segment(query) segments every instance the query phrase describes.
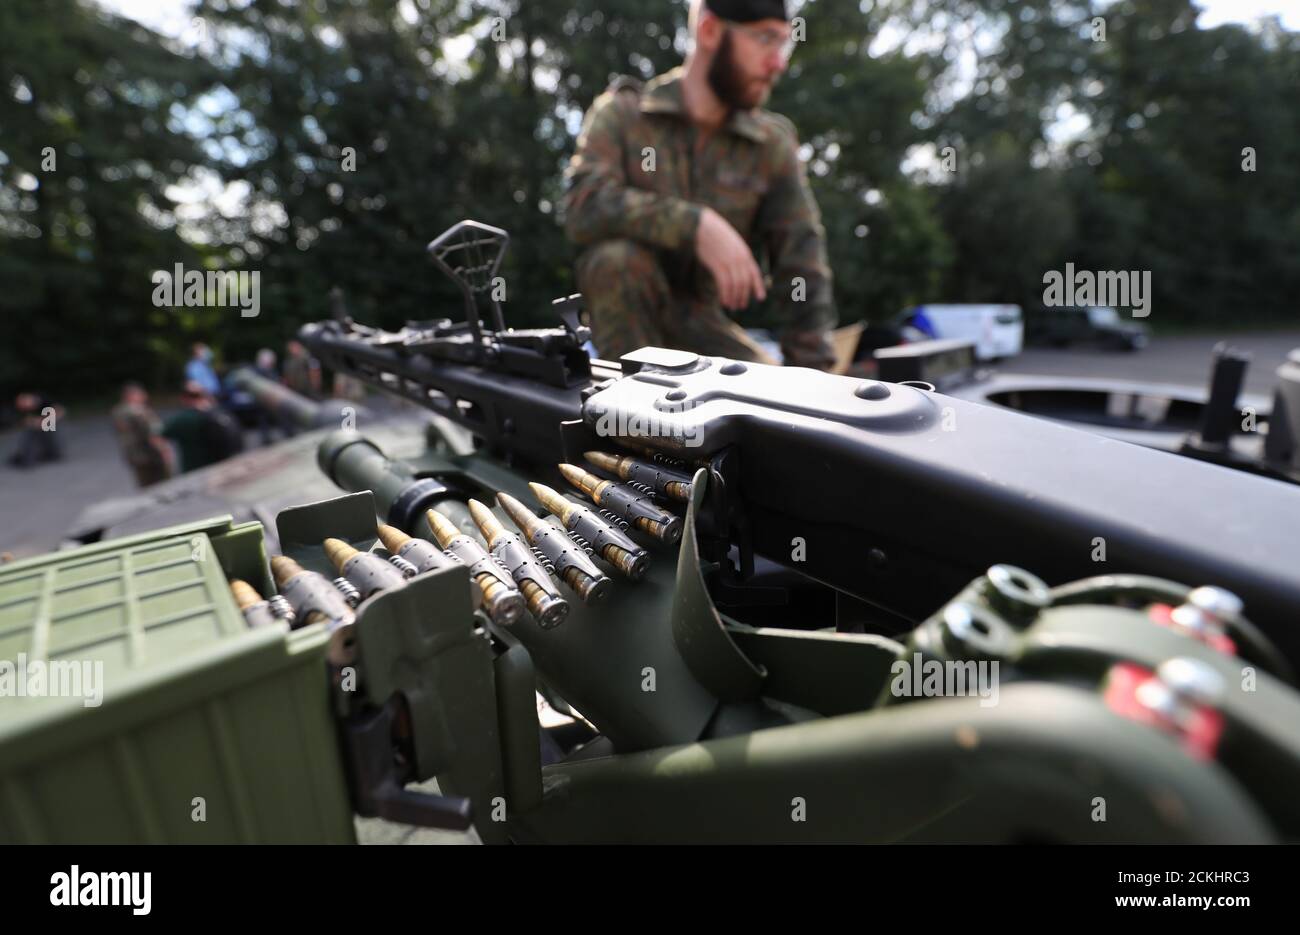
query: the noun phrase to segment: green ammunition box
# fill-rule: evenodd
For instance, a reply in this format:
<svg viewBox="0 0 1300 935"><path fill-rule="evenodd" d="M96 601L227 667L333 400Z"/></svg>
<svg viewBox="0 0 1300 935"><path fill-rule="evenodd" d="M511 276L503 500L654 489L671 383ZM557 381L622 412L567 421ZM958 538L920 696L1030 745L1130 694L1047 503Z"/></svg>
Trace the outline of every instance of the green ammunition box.
<svg viewBox="0 0 1300 935"><path fill-rule="evenodd" d="M325 659L327 635L319 624L292 631L284 624L249 629L229 592L228 577L242 577L264 594L272 593L259 523L235 525L224 517L0 565L0 843L121 843L354 842L354 829L331 710Z"/></svg>

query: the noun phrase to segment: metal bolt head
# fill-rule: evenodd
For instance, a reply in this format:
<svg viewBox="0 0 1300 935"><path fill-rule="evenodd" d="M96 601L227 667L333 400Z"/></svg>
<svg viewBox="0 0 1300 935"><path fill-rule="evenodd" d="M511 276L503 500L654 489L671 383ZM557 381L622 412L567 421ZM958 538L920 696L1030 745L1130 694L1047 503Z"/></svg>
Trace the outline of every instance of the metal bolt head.
<svg viewBox="0 0 1300 935"><path fill-rule="evenodd" d="M1165 720L1177 723L1181 721L1186 712L1178 697L1169 687L1159 680L1148 680L1139 685L1135 694L1136 700L1144 706Z"/></svg>
<svg viewBox="0 0 1300 935"><path fill-rule="evenodd" d="M1178 626L1196 634L1203 634L1221 631L1222 626L1218 618L1209 615L1200 608L1190 604L1182 604L1172 610L1170 616L1171 621Z"/></svg>
<svg viewBox="0 0 1300 935"><path fill-rule="evenodd" d="M1001 656L1009 650L1010 631L1000 618L979 606L957 601L945 607L941 617L944 629L943 640L950 652L958 656L973 654L977 656Z"/></svg>
<svg viewBox="0 0 1300 935"><path fill-rule="evenodd" d="M953 603L944 609L943 616L944 621L950 631L964 639L973 629L974 620L970 609L965 603Z"/></svg>
<svg viewBox="0 0 1300 935"><path fill-rule="evenodd" d="M1051 599L1048 587L1043 581L1026 570L1008 564L996 564L987 570L986 579L992 590L990 597L995 605L1005 612L1017 616L1033 616L1050 605Z"/></svg>
<svg viewBox="0 0 1300 935"><path fill-rule="evenodd" d="M1225 623L1239 619L1244 611L1243 600L1228 590L1214 586L1202 586L1192 590L1186 599L1186 603L1198 608L1207 614Z"/></svg>
<svg viewBox="0 0 1300 935"><path fill-rule="evenodd" d="M870 400L881 400L887 398L891 395L889 389L884 384L872 381L873 382L864 382L854 389L854 395L861 399Z"/></svg>
<svg viewBox="0 0 1300 935"><path fill-rule="evenodd" d="M1224 680L1218 671L1202 661L1186 657L1176 657L1160 664L1156 671L1157 678L1179 697L1198 704L1215 705L1224 698L1225 687Z"/></svg>

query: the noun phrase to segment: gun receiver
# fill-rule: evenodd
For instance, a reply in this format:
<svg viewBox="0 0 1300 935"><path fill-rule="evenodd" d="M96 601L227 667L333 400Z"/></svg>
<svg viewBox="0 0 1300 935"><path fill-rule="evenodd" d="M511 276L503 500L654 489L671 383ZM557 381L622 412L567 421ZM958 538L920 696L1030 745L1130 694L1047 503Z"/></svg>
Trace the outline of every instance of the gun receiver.
<svg viewBox="0 0 1300 935"><path fill-rule="evenodd" d="M554 481L556 462L581 463L587 450L650 449L709 468L712 484L702 523L702 549L729 574L728 547L738 545L741 565L728 584L741 588L752 575L754 556L763 556L912 623L923 618L943 599L990 565L1006 561L1030 567L1051 583L1123 571L1232 588L1293 664L1300 658L1300 631L1290 621L1300 601L1300 571L1293 560L1300 540L1300 499L1286 485L1111 440L1010 411L951 398L921 388L699 356L675 350L644 348L613 365L585 358L586 329L577 323L574 296L557 307L564 327L523 332L483 328L481 324L411 323L398 332L384 332L347 321L307 324L299 336L326 365L423 405L473 432L484 450L512 465L533 464ZM443 259L452 244L469 243L451 257L505 243L478 235L495 230L465 221L430 245L432 255L463 289L468 315L500 257L460 268ZM805 561L790 559L795 542L804 542Z"/></svg>
<svg viewBox="0 0 1300 935"><path fill-rule="evenodd" d="M709 459L726 486L732 528L742 548L787 564L796 537L806 544L807 561L794 567L830 585L914 620L934 608L934 595L947 593L999 559L1031 567L1051 582L1111 571L1137 571L1181 581L1216 583L1237 592L1290 659L1300 658L1300 631L1289 622L1300 599L1300 570L1294 560L1300 539L1300 498L1285 484L1110 440L1071 428L908 386L850 379L799 368L780 368L664 352L658 365L647 348L636 371L590 395L583 407L587 425L652 425L656 432L641 441L686 459Z"/></svg>
<svg viewBox="0 0 1300 935"><path fill-rule="evenodd" d="M396 333L359 325L349 318L304 325L299 337L326 366L427 407L475 434L488 448L510 461L557 461L561 452L553 429L560 422L580 417L582 390L618 372L608 364L595 369L583 346L590 340L590 329L580 324L581 296L558 299L551 305L562 326L557 328L506 329L494 293L496 274L508 240L507 232L472 221L461 221L429 244L431 261L454 281L464 296L466 322L443 319L407 323ZM487 296L490 328L484 328L479 305Z"/></svg>

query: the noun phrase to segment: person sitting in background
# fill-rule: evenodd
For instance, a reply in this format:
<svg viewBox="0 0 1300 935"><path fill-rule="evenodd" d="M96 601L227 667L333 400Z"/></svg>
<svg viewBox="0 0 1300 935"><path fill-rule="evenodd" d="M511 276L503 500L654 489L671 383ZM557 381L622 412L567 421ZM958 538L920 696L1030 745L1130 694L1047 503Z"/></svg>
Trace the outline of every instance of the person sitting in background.
<svg viewBox="0 0 1300 935"><path fill-rule="evenodd" d="M295 427L287 420L279 416L260 403L256 403L257 415L257 426L263 446L273 443L272 429L278 429L284 438L291 437L295 432ZM252 370L259 376L276 384L281 382L276 352L269 348L262 348L256 353Z"/></svg>
<svg viewBox="0 0 1300 935"><path fill-rule="evenodd" d="M205 393L211 397L216 397L221 392L221 385L212 363L213 356L210 348L202 342L195 342L192 347L192 355L185 368L185 383L195 383Z"/></svg>
<svg viewBox="0 0 1300 935"><path fill-rule="evenodd" d="M277 363L277 356L274 350L269 348L262 348L256 353L254 369L257 373L267 379L279 382L280 378Z"/></svg>
<svg viewBox="0 0 1300 935"><path fill-rule="evenodd" d="M218 462L242 450L242 436L234 420L215 405L212 399L197 382L191 381L184 386L181 398L183 408L166 420L161 434L174 443L179 453L181 472L189 472Z"/></svg>
<svg viewBox="0 0 1300 935"><path fill-rule="evenodd" d="M25 392L16 396L15 405L20 428L18 444L8 460L11 465L25 469L42 462L62 460L62 453L55 432L57 418L62 415L62 409L39 393Z"/></svg>
<svg viewBox="0 0 1300 935"><path fill-rule="evenodd" d="M132 470L140 487L147 487L163 480L171 474L173 461L171 450L160 435L161 423L155 412L151 409L147 392L136 382L124 384L121 395L121 402L111 412L112 423L117 434L123 456Z"/></svg>
<svg viewBox="0 0 1300 935"><path fill-rule="evenodd" d="M287 345L288 354L284 366L283 382L289 388L309 398L319 398L321 390L321 374L319 362L308 354L307 349L298 341L290 340Z"/></svg>

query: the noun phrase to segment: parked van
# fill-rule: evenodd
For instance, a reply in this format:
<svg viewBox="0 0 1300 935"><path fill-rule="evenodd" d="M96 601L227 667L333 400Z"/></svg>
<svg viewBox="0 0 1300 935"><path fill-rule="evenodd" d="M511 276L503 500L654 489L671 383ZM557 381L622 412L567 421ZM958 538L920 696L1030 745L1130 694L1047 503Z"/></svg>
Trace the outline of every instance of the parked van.
<svg viewBox="0 0 1300 935"><path fill-rule="evenodd" d="M1024 327L1021 308L1015 304L931 304L916 307L904 313L899 324L916 329L929 338L966 340L974 343L977 360L990 360L1014 356L1020 353L1023 347Z"/></svg>
<svg viewBox="0 0 1300 935"><path fill-rule="evenodd" d="M1037 343L1063 348L1077 342L1091 342L1107 348L1135 351L1145 347L1149 340L1149 330L1141 324L1123 317L1115 308L1104 306L1074 307L1031 308L1026 321L1027 340L1032 344Z"/></svg>

